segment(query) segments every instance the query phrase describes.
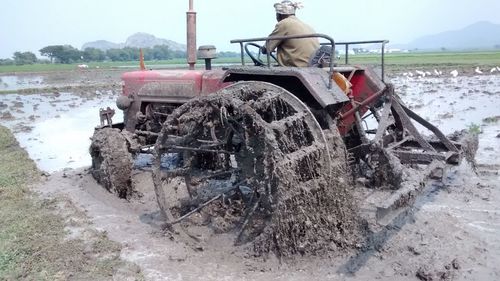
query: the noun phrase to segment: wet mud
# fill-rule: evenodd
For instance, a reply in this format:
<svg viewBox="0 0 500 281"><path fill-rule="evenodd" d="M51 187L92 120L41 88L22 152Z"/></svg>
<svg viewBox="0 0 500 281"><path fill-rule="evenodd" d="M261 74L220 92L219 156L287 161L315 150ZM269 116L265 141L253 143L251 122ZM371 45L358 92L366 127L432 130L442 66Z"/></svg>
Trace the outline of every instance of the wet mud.
<svg viewBox="0 0 500 281"><path fill-rule="evenodd" d="M371 248L359 244L331 255L299 257L293 264L281 263L270 254L266 259L254 256L248 248L235 248L233 244L236 230L222 233L205 232L208 243L193 249L185 243L165 234L162 229L164 220L159 212L149 171L132 172L132 185L143 195L126 201L118 198L98 185L85 168L63 170L49 175L37 189L47 197L65 195L86 213L95 228L107 231L109 237L123 244L122 258L138 263L149 281L181 278L187 280L207 279L250 280L262 279L285 280L429 280L448 280L497 280L500 275L500 225L500 211L498 207L500 201L499 170L500 125L495 117L499 115L496 108L500 101L500 80L498 75L437 76L411 77L402 73L390 77L406 105L448 134L465 128L478 133L479 140L476 159L476 172L466 163L448 172L444 180L429 191L416 206L414 211L401 223L391 224L381 232L373 234ZM0 105L0 114L10 118L0 120L12 129L21 122L33 128L29 131L17 130L16 135L21 142L39 148L40 154L30 153L38 164L52 160L54 149L40 149L42 144L49 142L48 134L38 134L44 120L55 126L57 120L68 118L68 111L83 108L96 111L100 104L81 95L60 92L60 96L52 98L53 92L32 95L7 95ZM80 138L65 142L66 146L84 139L80 145L87 154L94 128L99 121L96 113L95 119L80 123L81 131L72 131L63 127L57 128ZM77 149L63 150L64 145L58 145L59 153L67 156L58 169L71 165L78 167L91 165L90 158L80 159L74 154ZM104 92L96 97L113 103L113 93ZM286 231L308 226L304 224L295 228L282 228ZM281 171L280 177L288 179L288 173ZM302 220L308 217L299 213L298 219ZM82 125L91 122L90 128ZM56 102L68 98L68 102ZM302 250L300 246L292 249Z"/></svg>
<svg viewBox="0 0 500 281"><path fill-rule="evenodd" d="M131 197L133 194L131 183L131 179L133 163L132 155L129 151L129 145L126 139L119 129L107 128L103 128L95 131L91 141L89 152L92 158L91 174L96 180L108 190L117 194L121 198Z"/></svg>

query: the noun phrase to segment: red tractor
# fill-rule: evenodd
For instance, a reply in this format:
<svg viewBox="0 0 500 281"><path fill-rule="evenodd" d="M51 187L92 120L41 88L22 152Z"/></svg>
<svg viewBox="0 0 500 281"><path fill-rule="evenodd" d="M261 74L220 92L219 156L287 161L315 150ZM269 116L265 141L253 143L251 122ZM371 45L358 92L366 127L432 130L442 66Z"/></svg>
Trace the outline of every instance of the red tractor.
<svg viewBox="0 0 500 281"><path fill-rule="evenodd" d="M237 242L255 239L265 233L273 233L258 244L268 250L279 249L283 255L301 252L302 246L289 239L276 239L290 234L297 239L321 234L317 229L328 229L329 235L340 236L363 210L368 210L380 222L391 212L411 204L420 192L426 179L442 177L445 165L461 163L464 136L457 134L450 138L406 106L395 93L392 85L384 82L384 47L387 41L374 41L335 43L331 37L319 33L301 36L274 38L257 38L231 41L241 46L241 65L212 69L210 60L216 56L213 46L200 47L198 55L206 61L206 70L140 70L123 74L123 92L116 102L124 114L124 123L105 124L96 129L90 150L93 159L91 171L95 178L108 189L125 199L135 193L130 179L135 156L145 154L152 154L152 175L158 203L169 229L177 229L176 233L186 233L176 228L194 221L194 217L203 211L213 225L223 232L234 231ZM300 68L275 66L270 54L264 59L249 50L253 46L260 47L254 42L267 42L271 39L301 38L316 37L324 41L310 67ZM381 77L368 67L348 65L348 51L343 65L335 61L336 48L341 45L348 49L351 44L381 44ZM421 136L415 122L434 133L432 137ZM326 246L320 242L306 244L314 251ZM109 120L110 111L101 111L102 120ZM245 52L255 65L245 65Z"/></svg>

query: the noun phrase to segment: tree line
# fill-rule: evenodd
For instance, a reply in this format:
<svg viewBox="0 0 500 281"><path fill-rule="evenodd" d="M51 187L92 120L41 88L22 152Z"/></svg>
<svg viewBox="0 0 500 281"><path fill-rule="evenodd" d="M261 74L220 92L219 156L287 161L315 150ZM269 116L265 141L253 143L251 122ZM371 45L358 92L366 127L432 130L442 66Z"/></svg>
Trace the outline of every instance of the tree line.
<svg viewBox="0 0 500 281"><path fill-rule="evenodd" d="M81 62L125 61L135 61L139 60L140 52L139 48L126 47L119 49L117 48L104 51L96 48L87 48L82 51L75 48L70 45L50 45L39 50L41 56L47 57L50 59L38 59L34 53L30 52L15 52L12 59L0 59L0 65L20 65L40 63L54 63L67 64ZM167 45L158 45L151 48L143 48L144 59L148 61L155 60L166 60L178 58L186 58L186 51L171 50ZM236 57L240 55L235 52L220 52L219 57Z"/></svg>

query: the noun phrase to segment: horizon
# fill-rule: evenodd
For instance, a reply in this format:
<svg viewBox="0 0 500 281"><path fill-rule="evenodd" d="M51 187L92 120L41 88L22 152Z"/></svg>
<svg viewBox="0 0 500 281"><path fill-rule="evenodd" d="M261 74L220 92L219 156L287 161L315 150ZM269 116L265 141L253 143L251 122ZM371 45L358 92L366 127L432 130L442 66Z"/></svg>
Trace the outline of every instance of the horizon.
<svg viewBox="0 0 500 281"><path fill-rule="evenodd" d="M147 4L124 4L116 0L100 3L95 0L66 2L59 0L50 0L42 2L31 0L19 0L3 4L5 11L10 11L0 19L0 26L9 27L0 29L0 37L3 41L0 47L0 58L11 58L16 51L30 51L41 57L39 52L41 48L51 45L70 45L80 50L85 43L103 40L115 43L124 43L129 36L139 32L147 33L159 38L170 40L183 44L186 42L185 20L188 4L188 0L175 0L169 1L151 0ZM450 31L458 30L482 21L500 24L496 11L500 10L500 1L492 0L481 0L481 5L466 6L466 0L443 0L437 3L430 0L423 0L416 3L410 0L384 0L373 3L368 0L361 0L354 3L323 3L304 1L304 8L297 11L297 16L312 27L319 33L325 33L340 41L386 39L390 41L391 45L406 44L420 37ZM226 0L219 0L217 5L195 0L194 9L197 13L197 45L215 45L219 51L239 51L238 46L229 44L230 39L268 36L275 24L275 14L272 4L278 1L256 0L251 3ZM220 16L220 6L225 7L232 12Z"/></svg>

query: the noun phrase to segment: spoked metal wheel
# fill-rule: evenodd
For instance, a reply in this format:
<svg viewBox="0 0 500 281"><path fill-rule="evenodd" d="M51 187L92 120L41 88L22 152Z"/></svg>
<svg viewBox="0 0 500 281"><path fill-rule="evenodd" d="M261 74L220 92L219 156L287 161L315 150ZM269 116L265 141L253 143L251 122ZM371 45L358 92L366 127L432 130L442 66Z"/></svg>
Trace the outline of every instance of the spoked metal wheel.
<svg viewBox="0 0 500 281"><path fill-rule="evenodd" d="M153 178L159 206L166 218L168 226L180 233L187 229L181 226L199 224L214 227L216 231L235 231L237 241L247 241L258 235L271 224L284 224L288 228L307 228L303 221L297 224L296 220L311 208L322 208L316 204L329 199L324 189L332 174L330 149L322 130L307 106L283 88L265 82L241 82L232 85L213 95L192 100L175 110L164 124L155 146L155 161L153 171ZM171 156L179 160L176 167L168 169L166 163ZM318 214L316 209L309 222Z"/></svg>

